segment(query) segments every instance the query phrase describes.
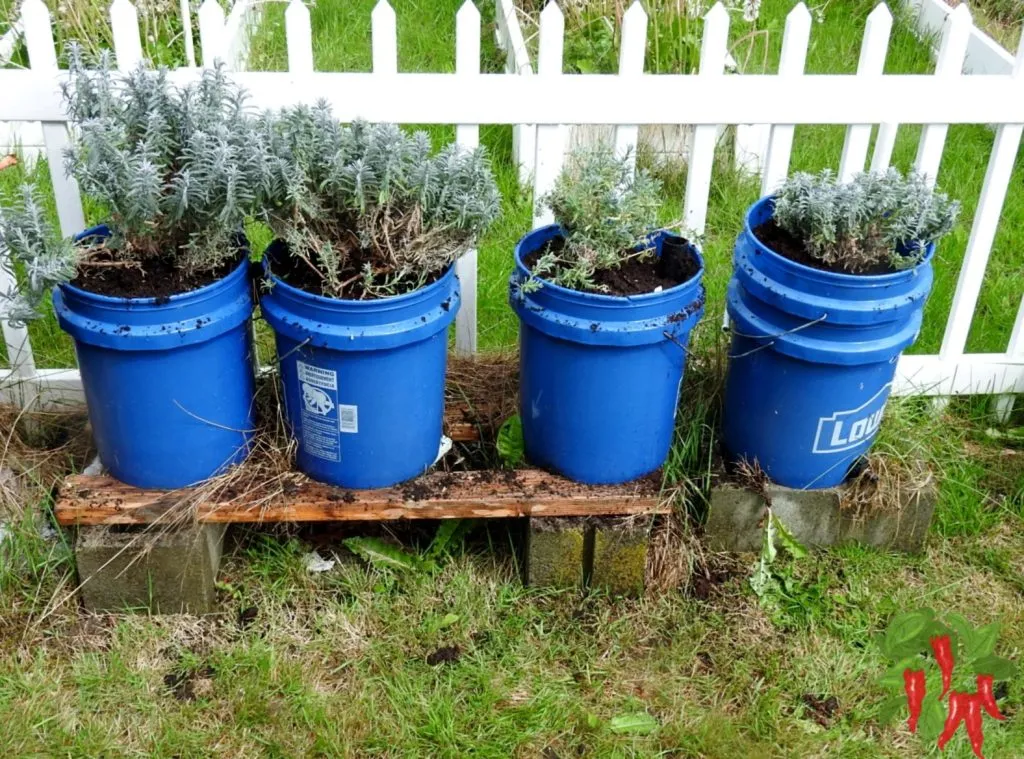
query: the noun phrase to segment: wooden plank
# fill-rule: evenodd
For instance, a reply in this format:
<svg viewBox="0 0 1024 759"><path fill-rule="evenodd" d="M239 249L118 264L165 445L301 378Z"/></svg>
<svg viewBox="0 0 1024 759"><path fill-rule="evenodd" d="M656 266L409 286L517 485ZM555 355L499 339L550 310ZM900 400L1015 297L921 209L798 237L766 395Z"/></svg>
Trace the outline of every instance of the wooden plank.
<svg viewBox="0 0 1024 759"><path fill-rule="evenodd" d="M252 507L253 495L243 495L191 506L191 490L168 491L142 490L121 483L110 476L75 475L66 479L55 507L56 518L61 525L141 525L157 522L171 514L180 519L184 509L192 509L199 523L257 523L347 521L385 521L422 519L596 516L666 513L670 505L660 502L657 478L648 478L618 486L585 486L536 470L433 473L393 488L348 491L304 479L271 497L269 493L257 499L266 502Z"/></svg>
<svg viewBox="0 0 1024 759"><path fill-rule="evenodd" d="M554 186L563 164L566 140L566 128L560 124L542 124L537 127L535 149L534 202L536 206L534 211L533 228L537 228L553 222L552 212L539 202ZM540 35L538 57L538 76L529 81L537 91L541 86L555 83L562 79L564 35L564 18L557 3L549 3L540 14ZM615 77L622 81L635 81L632 77L627 78Z"/></svg>

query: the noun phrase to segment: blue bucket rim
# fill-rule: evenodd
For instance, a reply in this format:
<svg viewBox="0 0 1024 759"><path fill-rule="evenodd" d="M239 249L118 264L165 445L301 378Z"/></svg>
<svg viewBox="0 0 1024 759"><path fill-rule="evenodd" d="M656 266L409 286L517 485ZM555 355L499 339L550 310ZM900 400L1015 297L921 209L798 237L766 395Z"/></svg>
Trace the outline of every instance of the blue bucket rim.
<svg viewBox="0 0 1024 759"><path fill-rule="evenodd" d="M167 296L121 297L100 294L77 287L68 282L57 286L81 299L87 299L100 304L137 306L142 305L149 305L157 308L174 305L193 298L200 299L225 282L239 275L239 271L247 271L250 262L248 244L246 243L246 253L229 273L199 288ZM89 237L109 236L109 228L105 223L88 228L75 235L73 239L77 242Z"/></svg>
<svg viewBox="0 0 1024 759"><path fill-rule="evenodd" d="M600 293L591 293L561 286L541 276L535 277L543 282L545 288L550 288L556 293L609 304L615 303L619 304L654 301L676 293L696 282L702 281L705 268L703 256L699 246L691 240L686 241L696 256L699 270L689 279L663 291L631 295L611 295ZM520 238L514 249L514 258L517 267L526 272L529 277L534 276L522 260L522 247L527 238L539 233L554 230L561 232L560 224L553 223L530 230ZM672 234L663 228L649 232L648 238L661 234Z"/></svg>
<svg viewBox="0 0 1024 759"><path fill-rule="evenodd" d="M777 195L771 194L760 198L750 206L744 216L744 226L743 231L758 252L768 254L774 260L798 274L841 284L853 284L866 282L883 284L901 279L931 261L935 252L935 242L929 242L925 247L925 255L912 267L882 274L858 274L834 272L809 266L789 259L763 244L754 233L751 218L755 211L767 203L772 203L772 214L770 218L774 218L774 201Z"/></svg>
<svg viewBox="0 0 1024 759"><path fill-rule="evenodd" d="M290 296L300 298L320 307L331 308L340 304L346 307L353 307L357 309L370 310L404 306L431 293L432 289L438 289L454 276L455 264L450 264L434 282L405 293L366 300L361 300L342 298L334 298L316 294L289 284L271 270L270 263L271 256L270 249L278 240L274 240L265 250L261 262L264 273L273 281L274 287L282 287Z"/></svg>

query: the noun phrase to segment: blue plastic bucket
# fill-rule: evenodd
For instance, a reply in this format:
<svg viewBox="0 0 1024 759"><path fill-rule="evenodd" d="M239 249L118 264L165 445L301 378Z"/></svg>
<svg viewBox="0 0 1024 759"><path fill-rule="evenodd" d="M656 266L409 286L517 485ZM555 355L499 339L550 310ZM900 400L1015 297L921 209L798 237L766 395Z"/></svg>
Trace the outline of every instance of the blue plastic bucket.
<svg viewBox="0 0 1024 759"><path fill-rule="evenodd" d="M198 483L245 459L255 427L253 403L254 385L250 323L253 306L248 260L243 260L227 277L198 289L166 298L116 298L92 293L68 284L53 289L53 302L60 326L74 338L80 373L93 433L101 461L114 478L141 488L178 488ZM105 226L84 231L77 239L107 235Z"/></svg>
<svg viewBox="0 0 1024 759"><path fill-rule="evenodd" d="M774 201L768 196L750 207L735 247L733 276L728 287L727 302L733 333L724 404L723 445L730 459L756 461L772 480L784 486L806 489L831 487L840 484L871 445L880 424L900 353L915 341L920 329L923 307L931 287L934 245L929 245L922 261L913 268L880 275L854 275L822 271L787 259L763 245L751 231L772 217Z"/></svg>
<svg viewBox="0 0 1024 759"><path fill-rule="evenodd" d="M701 268L689 281L661 292L634 296L614 296L579 292L544 281L539 289L525 293L521 285L531 276L522 259L562 233L557 225L548 225L526 234L515 247L515 269L510 279L510 303L520 320L520 406L526 456L532 463L583 483L602 484L626 482L654 471L664 462L671 444L690 331L704 312L703 261L696 247L690 246ZM660 232L652 237L659 256L666 234Z"/></svg>
<svg viewBox="0 0 1024 759"><path fill-rule="evenodd" d="M333 299L315 295L288 284L270 272L274 253L283 250L276 244L264 259L264 270L272 285L261 299L262 312L276 334L286 419L298 444L297 467L314 479L346 488L383 488L424 473L437 459L442 434L448 329L460 306L460 288L452 266L440 279L416 291L399 296L363 301Z"/></svg>

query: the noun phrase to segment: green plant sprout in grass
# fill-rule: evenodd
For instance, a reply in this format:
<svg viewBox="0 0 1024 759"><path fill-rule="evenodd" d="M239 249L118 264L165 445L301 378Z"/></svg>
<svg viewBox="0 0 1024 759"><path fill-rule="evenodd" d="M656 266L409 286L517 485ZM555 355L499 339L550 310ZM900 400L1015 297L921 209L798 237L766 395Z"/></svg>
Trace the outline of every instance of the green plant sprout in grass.
<svg viewBox="0 0 1024 759"><path fill-rule="evenodd" d="M317 272L324 296L346 298L354 287L359 289L357 297L392 295L414 290L445 269L474 244L477 237L500 213L500 198L485 150L467 151L453 144L433 154L429 137L423 130L410 135L394 124L338 124L326 103L314 107L298 106L264 116L263 125L273 176L268 214L271 227L287 244L289 252Z"/></svg>
<svg viewBox="0 0 1024 759"><path fill-rule="evenodd" d="M822 263L856 273L887 265L895 269L910 268L922 259L927 244L935 241L952 230L959 212L959 204L932 190L921 175L911 171L905 178L895 167L883 173L860 173L849 182L840 182L829 169L816 174L797 173L784 183L777 193L774 206L774 218L779 227L803 242L808 255Z"/></svg>
<svg viewBox="0 0 1024 759"><path fill-rule="evenodd" d="M533 278L523 285L529 290L538 288L541 284L536 278L541 277L560 286L583 291L601 291L606 290L593 279L599 270L616 269L632 258L642 258L654 255L654 248L648 243L648 236L656 227L661 201L661 183L643 170L631 171L629 157L617 158L611 146L577 148L571 153L551 192L541 198L541 204L550 209L564 236L564 245L560 250L550 247L542 253L532 269Z"/></svg>

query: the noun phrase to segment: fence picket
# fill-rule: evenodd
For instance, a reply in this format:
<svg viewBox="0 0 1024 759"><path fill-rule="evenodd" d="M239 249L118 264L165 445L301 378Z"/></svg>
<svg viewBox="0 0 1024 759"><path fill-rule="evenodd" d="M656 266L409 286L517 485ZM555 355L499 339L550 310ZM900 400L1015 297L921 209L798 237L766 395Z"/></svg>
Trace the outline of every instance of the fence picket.
<svg viewBox="0 0 1024 759"><path fill-rule="evenodd" d="M963 64L973 24L968 6L962 3L946 18L936 64L934 76L944 81L961 77ZM948 124L928 124L923 127L914 168L926 176L928 183L934 187L937 177L948 130Z"/></svg>
<svg viewBox="0 0 1024 759"><path fill-rule="evenodd" d="M797 77L802 76L805 66L811 26L811 15L806 5L800 1L787 16L784 32L779 69L780 77ZM767 195L776 190L785 179L788 173L795 127L791 124L776 124L771 127L771 132L762 176L761 195Z"/></svg>
<svg viewBox="0 0 1024 759"><path fill-rule="evenodd" d="M192 20L190 0L180 0L179 4L180 10L180 14L183 27L183 33L186 61L188 66L192 67L196 67L196 60L193 35Z"/></svg>
<svg viewBox="0 0 1024 759"><path fill-rule="evenodd" d="M77 184L64 170L63 152L69 141L67 124L63 121L43 122L42 126L61 231L64 236L70 236L84 230L85 223L81 200ZM22 16L25 26L25 41L31 68L35 71L57 72L58 68L51 23L50 13L42 0L25 0L22 6Z"/></svg>
<svg viewBox="0 0 1024 759"><path fill-rule="evenodd" d="M141 42L137 11L134 5L128 0L113 0L109 10L116 61L119 71L127 71L133 68L143 61L143 54Z"/></svg>
<svg viewBox="0 0 1024 759"><path fill-rule="evenodd" d="M946 360L963 354L980 292L1024 128L1021 124L1003 124L998 127L962 265L939 355ZM1013 76L1020 96L1024 97L1024 38L1022 38L1014 65Z"/></svg>
<svg viewBox="0 0 1024 759"><path fill-rule="evenodd" d="M890 165L899 125L891 122L883 122L879 124L870 168L872 172L878 172L885 171Z"/></svg>
<svg viewBox="0 0 1024 759"><path fill-rule="evenodd" d="M865 28L857 71L858 76L882 75L883 71L893 22L892 14L884 3L880 3L868 16ZM871 124L853 124L848 126L840 162L838 177L841 182L849 182L854 175L863 171L867 157L872 129Z"/></svg>
<svg viewBox="0 0 1024 759"><path fill-rule="evenodd" d="M564 126L559 124L537 125L534 188L533 200L535 205L533 223L534 229L554 221L550 210L538 207L540 198L552 189L562 166L564 158L566 130ZM548 80L562 75L564 40L564 16L556 2L549 2L540 15L540 33L537 76Z"/></svg>
<svg viewBox="0 0 1024 759"><path fill-rule="evenodd" d="M225 34L225 13L218 0L204 0L198 11L198 18L203 66L207 68L213 67L216 60L224 61L226 57L227 40Z"/></svg>
<svg viewBox="0 0 1024 759"><path fill-rule="evenodd" d="M477 349L477 299L478 255L476 248L464 253L456 263L456 271L460 281L462 297L462 304L456 318L456 352L463 355L474 354ZM479 76L481 43L480 36L480 14L472 0L465 0L456 17L456 74L469 78ZM467 150L474 150L479 144L479 126L474 124L458 124L456 128L456 143Z"/></svg>
<svg viewBox="0 0 1024 759"><path fill-rule="evenodd" d="M495 31L499 46L505 49L507 55L505 68L506 72L526 76L532 76L534 72L518 18L515 6L512 0L495 0L496 26ZM519 167L519 182L525 185L530 182L534 174L536 145L536 124L514 124L513 129L513 155Z"/></svg>
<svg viewBox="0 0 1024 759"><path fill-rule="evenodd" d="M619 62L619 76L633 76L643 74L646 45L648 18L639 0L634 0L623 16ZM635 171L636 155L640 127L636 125L618 125L615 132L615 151L618 156L628 158L631 174Z"/></svg>
<svg viewBox="0 0 1024 759"><path fill-rule="evenodd" d="M372 73L391 74L396 74L398 69L396 19L394 10L386 0L379 0L371 14L372 32Z"/></svg>
<svg viewBox="0 0 1024 759"><path fill-rule="evenodd" d="M698 236L704 234L717 136L717 126L711 125L696 126L689 162L683 214L685 232ZM728 43L729 21L728 11L721 2L717 2L705 16L701 51L699 77L722 77Z"/></svg>
<svg viewBox="0 0 1024 759"><path fill-rule="evenodd" d="M1007 357L1011 362L1024 363L1024 297L1022 297L1015 321L1008 348ZM1000 423L1007 423L1014 408L1015 396L1011 394L997 396L994 407L994 412L997 419Z"/></svg>
<svg viewBox="0 0 1024 759"><path fill-rule="evenodd" d="M310 13L303 0L291 0L285 12L285 29L289 71L295 73L308 73L314 70Z"/></svg>

